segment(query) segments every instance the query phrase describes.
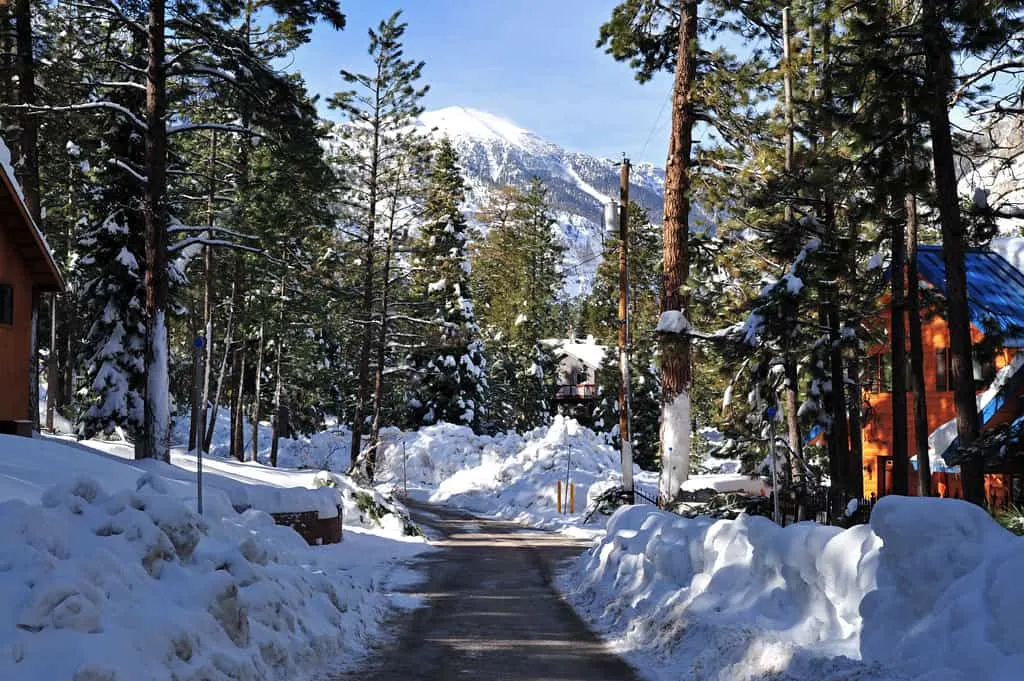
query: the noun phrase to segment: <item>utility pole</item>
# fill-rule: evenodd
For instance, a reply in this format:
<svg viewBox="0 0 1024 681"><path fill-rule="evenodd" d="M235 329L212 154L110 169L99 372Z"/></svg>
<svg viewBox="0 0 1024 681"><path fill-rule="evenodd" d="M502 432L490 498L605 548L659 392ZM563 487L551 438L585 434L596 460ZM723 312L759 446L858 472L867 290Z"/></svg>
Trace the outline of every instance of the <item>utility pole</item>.
<svg viewBox="0 0 1024 681"><path fill-rule="evenodd" d="M633 459L631 440L631 380L629 358L629 293L628 252L629 203L629 180L631 164L628 158L624 157L621 164L620 180L619 251L619 334L618 338L620 373L619 410L619 427L623 487L629 503L634 502Z"/></svg>

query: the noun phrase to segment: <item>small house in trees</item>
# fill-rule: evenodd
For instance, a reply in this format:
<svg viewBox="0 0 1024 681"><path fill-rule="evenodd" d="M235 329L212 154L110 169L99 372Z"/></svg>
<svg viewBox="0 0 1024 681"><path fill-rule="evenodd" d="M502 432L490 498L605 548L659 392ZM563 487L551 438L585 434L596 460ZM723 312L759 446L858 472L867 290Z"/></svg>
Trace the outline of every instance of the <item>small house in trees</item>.
<svg viewBox="0 0 1024 681"><path fill-rule="evenodd" d="M547 341L553 348L558 358L556 390L555 399L556 403L572 403L589 402L597 399L597 373L603 363L606 350L605 346L597 345L593 336L589 336L585 339L551 340Z"/></svg>
<svg viewBox="0 0 1024 681"><path fill-rule="evenodd" d="M999 239L988 249L970 249L965 254L972 343L975 349L973 377L978 397L979 417L983 437L1015 424L1024 428L1024 339L1024 239ZM921 311L923 359L933 494L950 497L963 497L957 461L964 454L958 449L948 324L940 313L945 289L945 267L940 246L919 246L917 261L923 302ZM870 350L862 377L867 414L863 429L864 496L883 496L891 491L894 465L909 466L910 494L916 494L917 461L914 453L915 432L912 395L907 396L907 421L910 460L895 462L892 449L893 436L891 350L887 343ZM1011 451L999 446L996 456L986 458L985 488L988 501L992 507L1024 502L1024 444ZM880 314L878 323L890 328L890 310ZM911 390L908 339L908 394Z"/></svg>
<svg viewBox="0 0 1024 681"><path fill-rule="evenodd" d="M9 152L0 140L0 387L0 433L30 435L34 421L32 415L37 406L31 403L33 370L34 299L40 293L63 290L63 281L50 250L27 209L9 163Z"/></svg>

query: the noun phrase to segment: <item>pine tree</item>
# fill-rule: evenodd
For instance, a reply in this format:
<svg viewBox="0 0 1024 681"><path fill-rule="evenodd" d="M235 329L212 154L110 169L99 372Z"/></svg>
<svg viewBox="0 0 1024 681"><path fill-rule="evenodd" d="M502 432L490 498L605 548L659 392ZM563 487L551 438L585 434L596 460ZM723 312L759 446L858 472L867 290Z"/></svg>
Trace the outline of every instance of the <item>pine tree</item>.
<svg viewBox="0 0 1024 681"><path fill-rule="evenodd" d="M485 338L485 351L489 360L490 412L496 423L522 430L539 426L550 419L550 404L555 388L554 368L557 359L548 340L562 332L556 311L556 298L563 281L560 266L563 249L553 232L553 223L547 190L539 180L533 179L525 192L509 187L498 193L477 217L489 231L483 241L475 246L472 259L474 292Z"/></svg>
<svg viewBox="0 0 1024 681"><path fill-rule="evenodd" d="M402 41L407 25L401 21L401 12L396 12L370 32L369 52L376 68L372 74L359 74L342 70L342 78L356 89L336 93L329 102L350 120L342 130L339 163L347 189L339 228L359 263L362 278L356 285L360 299L359 322L362 328L357 344L356 391L352 414L352 441L350 454L353 467L363 453L362 437L372 397L379 407L383 396L380 387L373 391L371 369L374 348L381 350L380 338L387 338L388 308L381 305L391 278L381 274L391 268L394 244L387 233L388 221L382 211L389 196L393 197L392 208L401 208L400 196L412 193L405 183L415 178L407 170L418 162L419 151L410 147L419 145L417 133L408 129L423 110L420 102L428 88L419 84L424 63L405 59ZM371 442L367 450L367 468L371 478L376 443ZM379 255L383 249L388 249L383 263ZM384 370L378 365L378 375Z"/></svg>
<svg viewBox="0 0 1024 681"><path fill-rule="evenodd" d="M101 188L94 200L94 223L85 230L77 245L83 254L78 263L84 283L81 294L87 319L92 320L87 332L81 358L86 384L80 395L79 433L84 437L112 433L120 427L130 439L138 438L144 430L146 319L145 313L143 218L140 209L141 184L124 178L121 169L112 165L100 165L95 172L94 182ZM142 139L128 130L115 118L109 117L111 125L108 138L97 155L141 162L143 151Z"/></svg>
<svg viewBox="0 0 1024 681"><path fill-rule="evenodd" d="M482 418L487 386L483 346L476 321L470 285L470 270L467 249L467 222L461 209L465 190L456 152L448 139L439 143L428 185L424 218L414 263L415 276L414 297L422 300L434 327L426 335L425 345L415 351L412 360L412 383L409 403L415 424L446 422L478 428Z"/></svg>
<svg viewBox="0 0 1024 681"><path fill-rule="evenodd" d="M628 269L630 276L629 301L631 348L630 356L632 385L632 436L635 462L646 469L656 470L658 466L660 378L654 354L657 344L654 332L660 283L661 235L657 227L651 223L647 211L635 203L630 203ZM596 427L617 431L619 407L618 395L621 376L616 348L618 340L619 240L617 234L605 238L602 262L598 266L592 292L583 302L583 322L586 330L608 349L597 375L599 397L589 417Z"/></svg>
<svg viewBox="0 0 1024 681"><path fill-rule="evenodd" d="M718 46L710 47L712 37L725 31L742 31L737 19L759 7L758 2L736 8L733 3L678 0L668 3L657 0L626 0L613 9L611 19L601 27L599 42L615 60L629 62L639 82L647 82L660 70L674 73L671 131L666 169L663 251L664 292L661 301L661 312L686 317L689 313L688 290L690 274L689 247L691 196L696 180L694 152L695 126L701 121L726 142L742 138L746 120L758 120L752 93L765 65L758 52L742 63ZM662 382L661 450L663 458L660 497L671 500L689 472L692 373L690 339L686 334L666 333L660 335Z"/></svg>

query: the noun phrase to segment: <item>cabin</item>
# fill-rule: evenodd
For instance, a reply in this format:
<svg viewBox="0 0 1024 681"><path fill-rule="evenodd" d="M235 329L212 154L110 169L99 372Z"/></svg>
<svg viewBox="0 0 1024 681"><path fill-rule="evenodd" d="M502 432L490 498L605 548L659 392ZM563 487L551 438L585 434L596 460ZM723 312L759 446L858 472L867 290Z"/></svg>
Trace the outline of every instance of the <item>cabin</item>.
<svg viewBox="0 0 1024 681"><path fill-rule="evenodd" d="M39 405L32 404L31 382L37 378L32 370L35 326L34 303L39 294L63 291L64 284L51 252L42 235L29 213L9 163L9 151L0 139L0 385L5 386L0 393L0 433L31 435L35 420L33 416Z"/></svg>
<svg viewBox="0 0 1024 681"><path fill-rule="evenodd" d="M972 342L975 347L973 378L978 397L980 425L983 433L1024 417L1024 315L1024 239L999 239L988 249L970 249L965 255ZM933 494L948 497L963 497L959 472L954 402L948 322L934 309L922 304L922 339ZM892 491L892 474L894 465L908 466L911 494L916 494L916 455L903 462L894 461L892 450L892 378L890 346L883 344L870 349L861 378L866 415L863 428L864 497L881 497ZM1024 456L1011 456L986 466L986 495L991 507L1003 507L1010 503L1024 503ZM919 246L917 260L922 298L945 296L945 269L940 246ZM909 450L914 451L915 432L912 396L908 385L907 416ZM890 329L890 310L879 314L879 323Z"/></svg>
<svg viewBox="0 0 1024 681"><path fill-rule="evenodd" d="M552 348L558 357L555 403L572 404L587 403L597 399L597 373L603 363L606 351L605 347L597 344L593 336L588 336L584 339L553 339L546 341Z"/></svg>

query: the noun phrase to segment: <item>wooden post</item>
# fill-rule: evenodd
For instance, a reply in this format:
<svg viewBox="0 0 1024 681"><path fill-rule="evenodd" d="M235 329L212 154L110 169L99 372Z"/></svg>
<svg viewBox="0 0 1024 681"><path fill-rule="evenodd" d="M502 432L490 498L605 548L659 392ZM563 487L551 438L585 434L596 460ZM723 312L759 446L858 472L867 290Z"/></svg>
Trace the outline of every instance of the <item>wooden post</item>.
<svg viewBox="0 0 1024 681"><path fill-rule="evenodd" d="M575 485L570 483L569 490L569 514L572 514L576 511L574 510L575 504Z"/></svg>
<svg viewBox="0 0 1024 681"><path fill-rule="evenodd" d="M556 505L557 511L560 515L562 512L562 483L559 479L556 484Z"/></svg>
<svg viewBox="0 0 1024 681"><path fill-rule="evenodd" d="M629 502L633 504L633 458L631 442L631 376L629 358L629 283L628 260L629 186L629 180L631 164L628 158L623 158L620 175L619 256L619 332L618 336L620 375L619 406L619 430L623 487Z"/></svg>

